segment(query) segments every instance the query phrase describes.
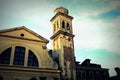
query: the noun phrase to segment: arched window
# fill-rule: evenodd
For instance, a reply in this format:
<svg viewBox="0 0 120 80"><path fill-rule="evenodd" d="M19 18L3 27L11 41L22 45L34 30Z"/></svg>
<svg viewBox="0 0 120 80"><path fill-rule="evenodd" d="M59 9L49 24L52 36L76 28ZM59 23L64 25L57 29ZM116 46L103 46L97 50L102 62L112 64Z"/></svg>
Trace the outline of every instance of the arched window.
<svg viewBox="0 0 120 80"><path fill-rule="evenodd" d="M32 78L29 80L38 80L36 78Z"/></svg>
<svg viewBox="0 0 120 80"><path fill-rule="evenodd" d="M58 78L54 78L54 80L60 80Z"/></svg>
<svg viewBox="0 0 120 80"><path fill-rule="evenodd" d="M66 22L62 21L62 28L65 28L65 23Z"/></svg>
<svg viewBox="0 0 120 80"><path fill-rule="evenodd" d="M12 48L11 47L7 49L0 54L0 64L9 64L10 63L10 59L11 51Z"/></svg>
<svg viewBox="0 0 120 80"><path fill-rule="evenodd" d="M67 30L70 30L70 27L68 22L67 25Z"/></svg>
<svg viewBox="0 0 120 80"><path fill-rule="evenodd" d="M25 53L25 48L24 47L16 46L15 48L14 59L14 63L12 64L17 65L24 65L24 61Z"/></svg>
<svg viewBox="0 0 120 80"><path fill-rule="evenodd" d="M28 66L37 67L38 67L38 61L36 57L32 51L30 50L29 49L28 60Z"/></svg>

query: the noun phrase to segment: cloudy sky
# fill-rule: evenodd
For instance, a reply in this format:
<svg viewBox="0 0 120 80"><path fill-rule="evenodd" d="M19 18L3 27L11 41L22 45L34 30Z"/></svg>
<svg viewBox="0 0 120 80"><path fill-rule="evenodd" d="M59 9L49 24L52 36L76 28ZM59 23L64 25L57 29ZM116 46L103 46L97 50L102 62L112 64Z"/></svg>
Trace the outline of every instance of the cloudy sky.
<svg viewBox="0 0 120 80"><path fill-rule="evenodd" d="M64 7L68 9L69 11L69 15L73 16L74 17L73 22L73 31L75 35L74 41L75 49L76 60L81 62L85 60L87 58L91 59L91 62L94 63L101 64L103 68L109 68L110 76L115 75L116 75L115 71L114 70L115 67L120 67L120 0L0 0L0 29L3 29L16 27L23 26L23 25L37 33L50 40L50 43L48 44L48 48L51 48L51 41L49 38L51 37L52 26L50 22L50 20L54 15L53 11L58 7Z"/></svg>

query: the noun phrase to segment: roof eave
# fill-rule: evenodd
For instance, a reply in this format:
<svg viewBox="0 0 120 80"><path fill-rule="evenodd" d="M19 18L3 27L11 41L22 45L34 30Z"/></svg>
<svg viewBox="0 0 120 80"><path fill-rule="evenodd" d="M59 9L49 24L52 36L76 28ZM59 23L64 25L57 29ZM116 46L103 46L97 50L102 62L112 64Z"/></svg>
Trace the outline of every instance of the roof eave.
<svg viewBox="0 0 120 80"><path fill-rule="evenodd" d="M63 13L60 12L56 14L50 21L52 22L57 16L62 15L68 18L73 19L73 17Z"/></svg>
<svg viewBox="0 0 120 80"><path fill-rule="evenodd" d="M61 30L59 30L59 31L54 34L54 35L50 37L50 39L54 39L57 35L62 34L73 37L76 36L67 32L65 32Z"/></svg>

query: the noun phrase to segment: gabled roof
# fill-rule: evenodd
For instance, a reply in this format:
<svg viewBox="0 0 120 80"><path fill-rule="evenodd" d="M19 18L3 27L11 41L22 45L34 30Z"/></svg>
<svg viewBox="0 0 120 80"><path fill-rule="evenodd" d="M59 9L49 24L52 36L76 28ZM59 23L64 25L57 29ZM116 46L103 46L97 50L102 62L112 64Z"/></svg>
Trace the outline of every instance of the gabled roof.
<svg viewBox="0 0 120 80"><path fill-rule="evenodd" d="M14 31L18 30L22 30L22 29L32 34L38 38L43 40L44 42L48 43L49 41L45 38L41 36L33 31L24 26L20 26L20 27L11 28L2 30L0 30L0 35L5 33Z"/></svg>

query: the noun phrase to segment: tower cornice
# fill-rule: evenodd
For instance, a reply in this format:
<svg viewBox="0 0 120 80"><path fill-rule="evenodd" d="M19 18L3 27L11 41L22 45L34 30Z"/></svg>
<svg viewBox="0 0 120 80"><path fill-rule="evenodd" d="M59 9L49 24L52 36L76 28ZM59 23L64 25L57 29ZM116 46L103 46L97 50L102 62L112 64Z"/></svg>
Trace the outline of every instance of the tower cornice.
<svg viewBox="0 0 120 80"><path fill-rule="evenodd" d="M69 33L61 30L60 30L58 31L54 34L54 35L50 37L50 39L54 39L57 35L62 34L67 36L74 37L75 35Z"/></svg>
<svg viewBox="0 0 120 80"><path fill-rule="evenodd" d="M63 13L59 12L50 20L52 22L55 18L61 15L67 17L65 18L70 18L72 21L73 17Z"/></svg>

